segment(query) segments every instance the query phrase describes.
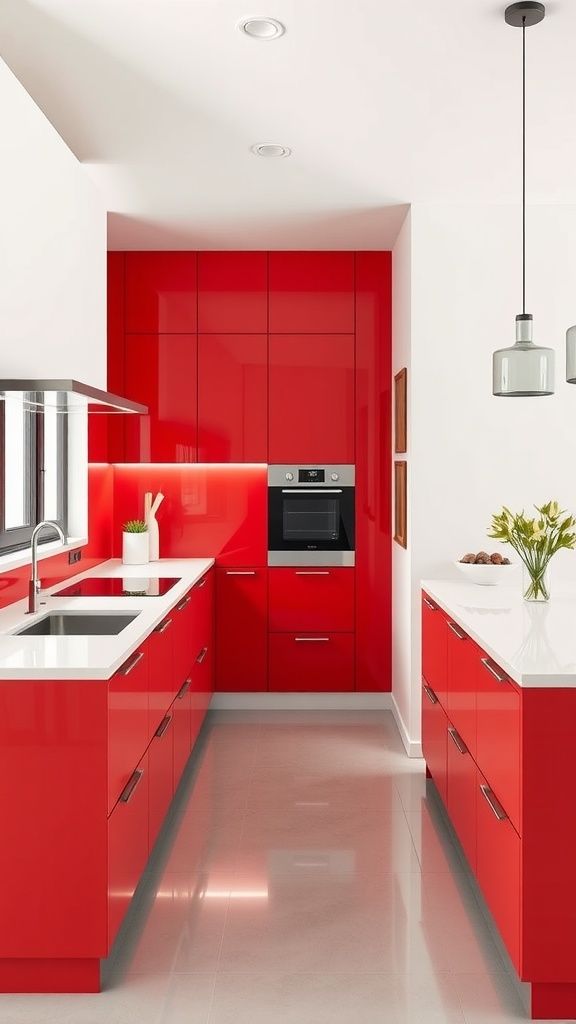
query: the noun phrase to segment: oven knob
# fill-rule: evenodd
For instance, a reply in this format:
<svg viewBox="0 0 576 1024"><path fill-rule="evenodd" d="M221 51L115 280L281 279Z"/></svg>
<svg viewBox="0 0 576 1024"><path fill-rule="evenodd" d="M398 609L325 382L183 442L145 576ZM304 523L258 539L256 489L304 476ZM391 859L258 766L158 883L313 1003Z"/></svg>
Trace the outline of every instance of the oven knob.
<svg viewBox="0 0 576 1024"><path fill-rule="evenodd" d="M288 471L285 475L287 481L293 481L294 477L293 473L289 472Z"/></svg>
<svg viewBox="0 0 576 1024"><path fill-rule="evenodd" d="M339 478L339 474L337 473L332 473L331 476L331 480L335 482L336 480L337 482Z"/></svg>

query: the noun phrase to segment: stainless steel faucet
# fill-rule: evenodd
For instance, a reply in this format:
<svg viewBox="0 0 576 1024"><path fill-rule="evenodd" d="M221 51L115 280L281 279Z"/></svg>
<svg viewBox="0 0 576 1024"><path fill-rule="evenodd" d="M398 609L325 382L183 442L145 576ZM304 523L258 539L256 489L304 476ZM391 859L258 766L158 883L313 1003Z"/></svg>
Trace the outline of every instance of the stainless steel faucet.
<svg viewBox="0 0 576 1024"><path fill-rule="evenodd" d="M38 579L37 554L38 537L42 530L46 528L54 529L58 533L62 543L66 543L66 538L64 533L59 524L54 521L49 520L39 522L33 529L31 540L31 577L29 583L29 590L28 613L34 613L38 611L40 589L40 580Z"/></svg>

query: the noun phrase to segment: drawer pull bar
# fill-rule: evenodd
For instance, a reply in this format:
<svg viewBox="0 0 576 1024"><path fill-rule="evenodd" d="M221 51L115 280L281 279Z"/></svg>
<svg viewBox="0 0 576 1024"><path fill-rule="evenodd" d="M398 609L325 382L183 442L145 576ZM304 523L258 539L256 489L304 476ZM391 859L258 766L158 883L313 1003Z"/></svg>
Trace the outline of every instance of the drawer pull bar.
<svg viewBox="0 0 576 1024"><path fill-rule="evenodd" d="M163 719L155 733L155 735L158 739L162 737L166 731L172 719L172 715L166 715L164 719Z"/></svg>
<svg viewBox="0 0 576 1024"><path fill-rule="evenodd" d="M126 676L132 671L144 656L144 652L142 650L133 657L129 662L119 669L119 673Z"/></svg>
<svg viewBox="0 0 576 1024"><path fill-rule="evenodd" d="M502 806L496 798L488 785L479 785L483 795L498 821L504 820L508 817Z"/></svg>
<svg viewBox="0 0 576 1024"><path fill-rule="evenodd" d="M500 675L498 671L495 669L487 658L482 658L481 661L484 666L499 683L508 682L508 677Z"/></svg>
<svg viewBox="0 0 576 1024"><path fill-rule="evenodd" d="M463 640L467 640L468 638L467 634L460 629L456 624L452 622L448 622L448 626L451 631L456 635L458 639Z"/></svg>
<svg viewBox="0 0 576 1024"><path fill-rule="evenodd" d="M433 690L427 685L423 683L423 688L426 694L430 700L432 704L436 704L439 702L437 697Z"/></svg>
<svg viewBox="0 0 576 1024"><path fill-rule="evenodd" d="M454 727L448 727L448 733L453 742L458 750L461 754L465 754L469 752L468 749L462 740L458 733Z"/></svg>
<svg viewBox="0 0 576 1024"><path fill-rule="evenodd" d="M161 634L166 631L166 629L172 624L172 619L167 619L156 627L155 626L154 632Z"/></svg>
<svg viewBox="0 0 576 1024"><path fill-rule="evenodd" d="M296 571L294 575L308 575L319 576L330 575L329 571Z"/></svg>
<svg viewBox="0 0 576 1024"><path fill-rule="evenodd" d="M295 642L329 642L330 637L295 637Z"/></svg>
<svg viewBox="0 0 576 1024"><path fill-rule="evenodd" d="M196 664L201 664L203 661L208 651L208 647L204 647L200 652L196 660Z"/></svg>
<svg viewBox="0 0 576 1024"><path fill-rule="evenodd" d="M255 570L245 571L231 571L227 570L225 575L234 575L249 576L247 575L255 576L256 574Z"/></svg>
<svg viewBox="0 0 576 1024"><path fill-rule="evenodd" d="M437 606L432 603L428 598L424 597L423 596L423 601L426 606L431 610L434 611L438 610Z"/></svg>
<svg viewBox="0 0 576 1024"><path fill-rule="evenodd" d="M191 684L191 678L187 678L180 690L176 695L176 699L182 699L187 692Z"/></svg>
<svg viewBox="0 0 576 1024"><path fill-rule="evenodd" d="M189 595L183 599L180 603L176 605L177 610L179 611L184 609L186 605L190 602L191 598L191 596Z"/></svg>
<svg viewBox="0 0 576 1024"><path fill-rule="evenodd" d="M120 796L120 802L128 803L139 783L144 773L144 771L140 769L135 770Z"/></svg>
<svg viewBox="0 0 576 1024"><path fill-rule="evenodd" d="M196 588L199 589L204 586L205 586L207 581L206 577L204 577L196 584Z"/></svg>

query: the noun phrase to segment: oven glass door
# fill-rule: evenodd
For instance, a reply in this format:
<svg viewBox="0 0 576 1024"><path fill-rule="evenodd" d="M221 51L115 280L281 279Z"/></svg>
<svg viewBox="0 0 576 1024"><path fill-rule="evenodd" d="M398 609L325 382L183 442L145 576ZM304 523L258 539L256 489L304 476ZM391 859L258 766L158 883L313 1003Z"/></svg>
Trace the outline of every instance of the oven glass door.
<svg viewBox="0 0 576 1024"><path fill-rule="evenodd" d="M269 552L293 551L310 552L318 551L349 552L354 551L354 487L332 488L308 488L300 490L296 488L269 487Z"/></svg>

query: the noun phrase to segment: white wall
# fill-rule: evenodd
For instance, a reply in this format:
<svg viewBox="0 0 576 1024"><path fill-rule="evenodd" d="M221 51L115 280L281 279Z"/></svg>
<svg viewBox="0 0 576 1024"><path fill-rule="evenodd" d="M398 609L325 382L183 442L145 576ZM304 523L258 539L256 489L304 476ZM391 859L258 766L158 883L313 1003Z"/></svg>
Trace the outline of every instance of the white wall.
<svg viewBox="0 0 576 1024"><path fill-rule="evenodd" d="M1 326L0 377L72 377L104 389L106 385L106 212L104 203L92 180L5 64L0 60L0 102L2 129L0 136L0 322Z"/></svg>
<svg viewBox="0 0 576 1024"><path fill-rule="evenodd" d="M409 365L409 426L410 512L407 560L394 544L394 613L398 626L394 633L393 701L401 720L401 729L416 751L420 736L420 579L457 576L452 562L468 551L499 547L485 536L492 514L504 504L517 511L553 499L576 514L576 387L565 384L564 345L566 328L576 322L576 209L563 207L528 208L527 215L527 311L534 315L534 341L556 349L556 395L547 398L497 399L491 394L491 360L493 349L514 343L516 314L521 312L521 210L504 207L413 206L411 213L411 256L409 272L402 234L395 249L395 297L400 303L395 313L394 372L402 365ZM556 554L551 581L576 580L576 551ZM409 279L411 291L408 314L406 296Z"/></svg>

